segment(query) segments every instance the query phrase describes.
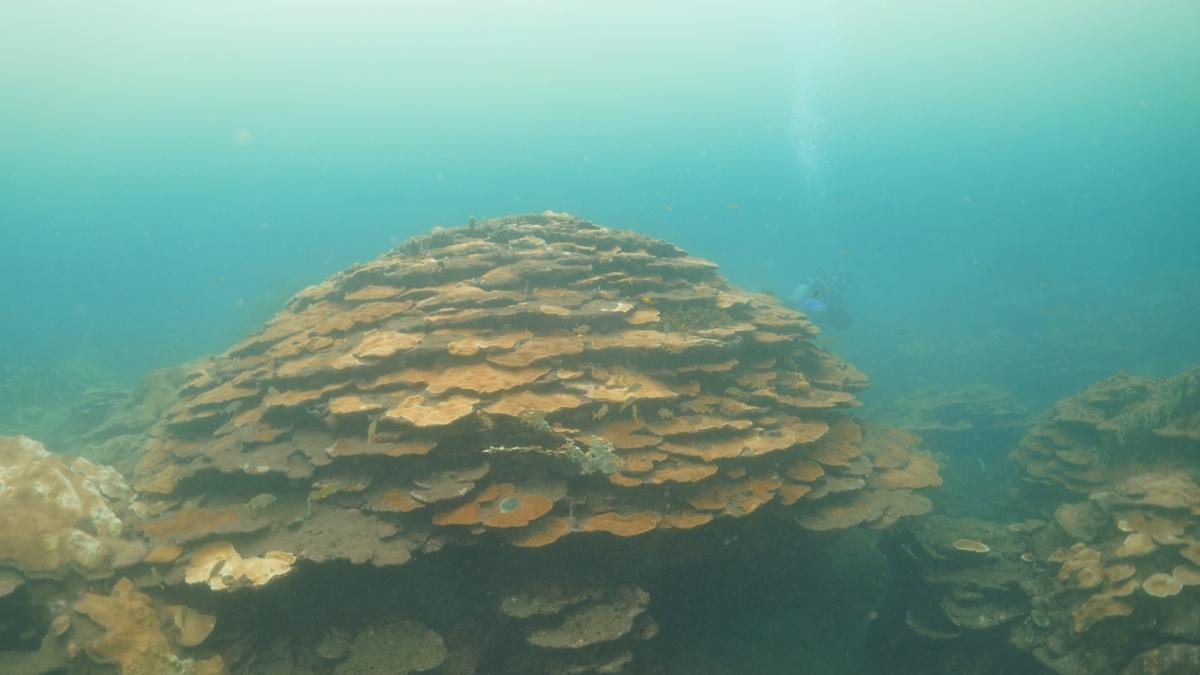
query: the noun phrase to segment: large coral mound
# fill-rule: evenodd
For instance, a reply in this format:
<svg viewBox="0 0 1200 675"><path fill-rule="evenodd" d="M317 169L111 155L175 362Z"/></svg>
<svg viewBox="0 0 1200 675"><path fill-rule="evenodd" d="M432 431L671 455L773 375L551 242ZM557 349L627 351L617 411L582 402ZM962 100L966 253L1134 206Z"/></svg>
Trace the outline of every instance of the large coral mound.
<svg viewBox="0 0 1200 675"><path fill-rule="evenodd" d="M656 530L696 528L720 516L741 517L772 503L812 530L877 525L929 510L929 501L913 491L939 482L936 465L906 433L864 429L845 412L866 382L863 374L811 342L818 329L772 297L747 293L725 282L711 262L692 257L672 244L551 212L490 220L413 239L370 263L357 265L297 294L265 328L193 371L178 403L155 430L135 475L139 491L161 495L160 514L141 525L143 533L190 552L171 573L216 588L255 584L286 572L291 560L397 564L455 541L488 536L521 547L544 547L567 535L594 533L631 537ZM211 565L214 550L238 565ZM270 574L241 573L247 566Z"/></svg>
<svg viewBox="0 0 1200 675"><path fill-rule="evenodd" d="M1094 384L1081 393L1059 402L1049 416L1024 437L1010 457L1023 466L1031 480L1064 487L1072 491L1085 494L1141 472L1196 468L1196 444L1200 439L1200 368L1175 377L1159 381L1148 378L1121 374Z"/></svg>

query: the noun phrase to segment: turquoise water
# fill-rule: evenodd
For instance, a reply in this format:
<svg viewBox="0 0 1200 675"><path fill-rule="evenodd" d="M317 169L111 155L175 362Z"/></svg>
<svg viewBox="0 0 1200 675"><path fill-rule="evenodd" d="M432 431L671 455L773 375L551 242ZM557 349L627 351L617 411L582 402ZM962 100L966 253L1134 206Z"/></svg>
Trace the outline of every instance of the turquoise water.
<svg viewBox="0 0 1200 675"><path fill-rule="evenodd" d="M516 212L568 211L607 226L638 229L717 262L734 284L787 297L807 278L845 272L848 326L814 312L826 331L820 341L871 376L864 416L887 410L915 392L984 385L1031 416L1117 370L1164 377L1200 363L1200 3L1178 1L820 2L294 2L0 3L0 380L0 433L50 433L63 418L36 414L93 385L131 384L149 371L221 351L262 325L298 290L434 227ZM871 534L856 530L826 546L732 526L716 535L728 559L697 561L677 594L654 599L686 616L660 647L679 663L740 662L738 673L867 672L863 647L891 573ZM940 511L1005 519L1001 496L1016 468L1000 466L1031 418L949 458L932 437L947 485L935 500ZM755 583L708 586L710 573L732 580L749 568Z"/></svg>
<svg viewBox="0 0 1200 675"><path fill-rule="evenodd" d="M1165 375L1195 360L1200 319L1192 309L1200 244L1200 77L1200 8L1194 2L1072 3L754 3L697 10L684 3L275 3L44 3L0 8L0 144L0 245L8 254L0 275L5 298L0 363L8 369L80 356L130 376L221 349L268 318L293 291L433 225L463 223L467 217L555 209L674 240L695 254L718 260L735 283L785 294L808 275L847 269L854 326L836 335L836 347L874 377L876 397L928 383L992 379L1047 402L1120 368Z"/></svg>

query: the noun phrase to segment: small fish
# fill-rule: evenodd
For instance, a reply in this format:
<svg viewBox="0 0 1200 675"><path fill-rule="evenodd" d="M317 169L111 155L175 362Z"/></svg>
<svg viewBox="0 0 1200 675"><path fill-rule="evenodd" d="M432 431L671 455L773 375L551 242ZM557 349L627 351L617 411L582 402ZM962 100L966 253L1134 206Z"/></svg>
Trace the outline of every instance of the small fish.
<svg viewBox="0 0 1200 675"><path fill-rule="evenodd" d="M639 424L642 422L639 416L638 409L635 402L631 407L631 416L634 421Z"/></svg>
<svg viewBox="0 0 1200 675"><path fill-rule="evenodd" d="M644 303L648 305L652 304L652 298L648 294L644 294L639 296L639 300Z"/></svg>
<svg viewBox="0 0 1200 675"><path fill-rule="evenodd" d="M373 443L377 432L378 418L372 419L368 427L367 434L367 440Z"/></svg>
<svg viewBox="0 0 1200 675"><path fill-rule="evenodd" d="M591 330L590 326L586 324L581 324L574 329L574 334L578 336L582 336L588 334Z"/></svg>
<svg viewBox="0 0 1200 675"><path fill-rule="evenodd" d="M657 414L659 418L664 420L671 419L675 417L674 413L668 408L663 407L658 409L656 414Z"/></svg>
<svg viewBox="0 0 1200 675"><path fill-rule="evenodd" d="M608 404L604 404L593 414L592 419L597 420L601 419L608 414L609 410Z"/></svg>

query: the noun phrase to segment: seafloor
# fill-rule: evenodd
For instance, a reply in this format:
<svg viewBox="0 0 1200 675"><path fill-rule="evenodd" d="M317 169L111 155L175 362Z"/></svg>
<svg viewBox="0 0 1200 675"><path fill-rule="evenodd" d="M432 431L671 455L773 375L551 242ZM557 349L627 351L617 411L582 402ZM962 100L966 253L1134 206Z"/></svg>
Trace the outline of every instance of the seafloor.
<svg viewBox="0 0 1200 675"><path fill-rule="evenodd" d="M920 389L863 413L858 403L868 376L815 342L819 327L772 296L737 289L708 262L663 241L549 212L481 221L430 233L298 293L270 323L220 354L150 374L133 390L84 362L5 373L0 392L0 470L0 673L19 675L62 673L183 674L645 674L876 673L1127 675L1200 672L1200 485L1200 369L1159 380L1121 374L1098 382L1044 411L1030 410L994 384Z"/></svg>

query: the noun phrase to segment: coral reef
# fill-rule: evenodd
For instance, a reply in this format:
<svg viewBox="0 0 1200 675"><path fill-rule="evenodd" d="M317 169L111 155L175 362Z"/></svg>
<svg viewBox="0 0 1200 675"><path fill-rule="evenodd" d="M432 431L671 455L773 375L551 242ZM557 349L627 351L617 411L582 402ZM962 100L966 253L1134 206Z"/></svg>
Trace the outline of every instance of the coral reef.
<svg viewBox="0 0 1200 675"><path fill-rule="evenodd" d="M163 622L148 596L135 590L131 580L122 578L114 585L111 595L87 594L75 604L74 610L104 629L103 635L83 643L83 647L97 663L117 663L121 675L218 675L226 671L220 657L197 662L190 659L179 659L163 629ZM213 619L178 608L172 612L172 622L182 632L182 643L200 644L212 629Z"/></svg>
<svg viewBox="0 0 1200 675"><path fill-rule="evenodd" d="M69 441L101 423L110 408L126 394L117 375L80 358L69 358L51 367L25 366L6 370L0 363L0 435L25 434L40 440L55 448L73 447Z"/></svg>
<svg viewBox="0 0 1200 675"><path fill-rule="evenodd" d="M64 577L73 572L87 577L104 578L118 568L138 561L145 550L139 543L122 537L126 525L118 513L128 508L133 492L113 469L93 464L80 457L69 463L64 456L51 454L42 444L27 437L0 437L0 568L24 578Z"/></svg>
<svg viewBox="0 0 1200 675"><path fill-rule="evenodd" d="M121 571L137 570L156 553L130 533L129 523L137 521L139 508L132 489L115 470L83 459L54 454L32 438L0 436L0 616L13 617L15 622L0 621L0 672L37 674L59 672L70 664L80 672L88 659L96 664L113 664L121 675L215 675L226 672L219 656L198 660L180 656L180 648L197 647L215 626L215 619L180 605L168 605L136 590L132 581L123 577L114 584L111 595L84 592ZM10 649L23 644L36 649Z"/></svg>
<svg viewBox="0 0 1200 675"><path fill-rule="evenodd" d="M132 389L123 388L116 375L100 370L83 360L69 360L56 368L41 370L23 368L7 374L0 382L0 433L25 434L38 439L57 451L82 456L96 463L112 466L123 475L131 475L145 441L144 435L177 400L188 368L181 367L151 371Z"/></svg>
<svg viewBox="0 0 1200 675"><path fill-rule="evenodd" d="M1006 518L1005 488L1018 468L1004 459L1031 424L1029 414L1006 392L990 385L976 384L955 388L923 388L881 407L877 413L881 419L920 436L926 447L937 459L946 484L932 496L942 514L981 518Z"/></svg>
<svg viewBox="0 0 1200 675"><path fill-rule="evenodd" d="M447 652L443 638L419 622L408 620L393 620L366 627L354 637L353 641L346 649L346 658L335 666L333 675L407 675L411 673L426 672L441 665L446 660Z"/></svg>
<svg viewBox="0 0 1200 675"><path fill-rule="evenodd" d="M890 423L919 435L935 448L957 450L999 437L1008 441L1007 448L1018 440L1018 436L1029 424L1029 413L1008 392L989 385L978 384L953 389L935 388L922 388L880 409L880 417Z"/></svg>
<svg viewBox="0 0 1200 675"><path fill-rule="evenodd" d="M1005 526L974 520L930 517L895 531L893 560L902 561L903 574L919 580L898 603L917 635L953 638L969 631L1002 630L1013 647L1033 655L1047 670L1065 675L1129 672L1155 672L1155 662L1186 662L1190 657L1173 644L1200 642L1200 628L1194 619L1200 581L1200 488L1194 480L1200 471L1200 447L1196 411L1200 402L1199 369L1161 381L1119 374L1063 401L1023 439L1011 456L1025 471L1013 502L1025 504L1032 518ZM986 553L963 552L954 537L970 538L988 546Z"/></svg>
<svg viewBox="0 0 1200 675"><path fill-rule="evenodd" d="M101 492L115 518L80 528L78 512L42 522L57 536L76 530L96 541L90 559L63 553L43 559L0 549L0 590L14 596L40 574L57 584L19 602L56 641L19 640L19 649L0 652L0 665L65 655L123 673L248 673L604 673L629 672L654 645L653 584L671 576L685 544L691 559L709 561L746 547L747 559L769 546L804 547L796 537L860 526L879 529L932 508L921 490L941 483L937 465L912 434L851 417L866 376L813 342L817 328L770 296L746 293L725 282L714 266L668 243L551 212L489 220L420 237L298 293L269 324L220 355L195 363L181 379L164 370L131 397L110 401L84 444L122 464L130 448L141 451L130 488L84 459L58 469L81 495L110 482L120 490ZM21 465L54 460L31 442L19 441ZM88 519L108 513L81 497ZM50 624L71 607L62 632ZM32 549L13 539L12 551Z"/></svg>
<svg viewBox="0 0 1200 675"><path fill-rule="evenodd" d="M1030 481L1063 488L1077 494L1087 494L1137 474L1153 471L1190 471L1196 468L1196 444L1200 437L1200 368L1163 381L1122 374L1094 384L1081 393L1058 402L1050 416L1026 435L1011 458L1021 465Z"/></svg>
<svg viewBox="0 0 1200 675"><path fill-rule="evenodd" d="M180 390L185 382L187 367L152 370L131 391L121 391L107 401L101 417L76 435L66 437L59 447L97 462L109 465L126 475L131 475L142 450L146 432L160 420L167 410L177 402Z"/></svg>
<svg viewBox="0 0 1200 675"><path fill-rule="evenodd" d="M769 297L739 292L720 277L712 263L691 257L671 244L550 213L483 221L472 227L438 231L302 291L261 331L191 371L180 400L153 433L134 481L144 495L161 494L161 514L141 525L144 533L194 552L217 536L236 538L237 551L248 558L283 550L312 562L340 559L385 566L471 538L498 538L518 547L544 547L567 535L600 532L627 538L659 529L691 529L719 517L742 517L771 502L788 509L802 526L820 530L867 523L879 526L929 510L929 502L913 491L939 482L934 462L913 448L917 439L890 430L866 431L844 412L866 380L857 370L810 342L818 329ZM664 316L688 317L686 330L668 324Z"/></svg>
<svg viewBox="0 0 1200 675"><path fill-rule="evenodd" d="M553 675L618 672L634 659L632 647L636 641L654 638L659 627L646 613L651 596L641 588L628 586L606 589L588 588L569 590L553 585L542 585L513 593L502 599L500 609L502 614L521 623L528 650L514 658L519 668L532 671L540 668Z"/></svg>

